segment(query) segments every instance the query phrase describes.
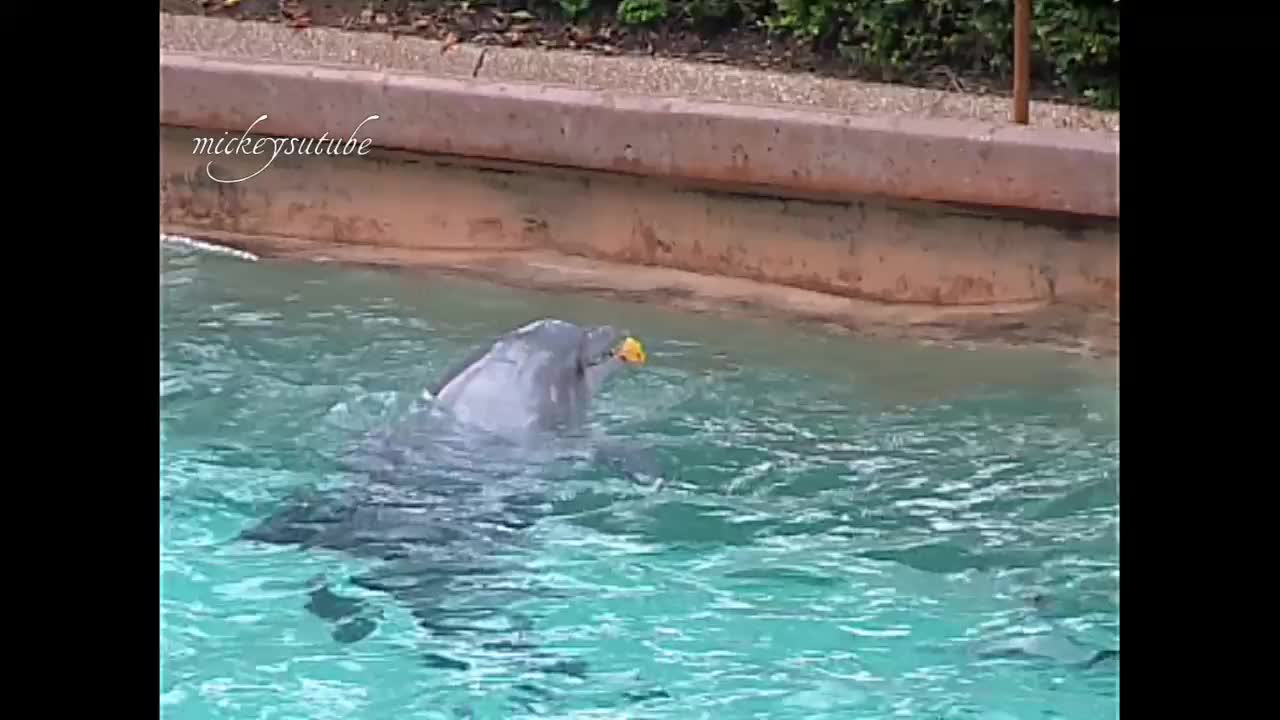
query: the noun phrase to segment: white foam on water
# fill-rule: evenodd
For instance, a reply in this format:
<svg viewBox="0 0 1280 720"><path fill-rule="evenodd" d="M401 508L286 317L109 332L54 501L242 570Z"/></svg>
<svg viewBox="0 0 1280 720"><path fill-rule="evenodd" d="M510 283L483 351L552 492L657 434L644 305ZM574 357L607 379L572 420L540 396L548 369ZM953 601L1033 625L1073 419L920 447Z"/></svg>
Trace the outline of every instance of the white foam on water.
<svg viewBox="0 0 1280 720"><path fill-rule="evenodd" d="M258 256L248 252L228 247L193 239L188 237L161 233L160 238L161 243L167 243L185 246L201 251L227 255L254 262L259 260Z"/></svg>

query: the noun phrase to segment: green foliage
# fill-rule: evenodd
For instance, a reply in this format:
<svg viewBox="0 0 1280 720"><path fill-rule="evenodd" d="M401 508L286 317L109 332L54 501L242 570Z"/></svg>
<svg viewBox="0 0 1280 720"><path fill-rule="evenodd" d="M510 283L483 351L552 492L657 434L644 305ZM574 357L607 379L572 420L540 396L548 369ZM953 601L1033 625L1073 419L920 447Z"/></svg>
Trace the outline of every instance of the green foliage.
<svg viewBox="0 0 1280 720"><path fill-rule="evenodd" d="M622 23L629 25L647 25L664 19L668 16L669 8L667 0L621 0L618 4L618 16Z"/></svg>
<svg viewBox="0 0 1280 720"><path fill-rule="evenodd" d="M841 56L870 74L889 81L920 78L941 65L959 73L1009 80L1012 68L1014 0L597 0L593 9L591 0L555 0L568 18L612 14L625 25L648 26L666 21L691 24L702 32L731 27L762 27L778 35L811 41L815 48ZM1102 107L1119 108L1120 0L1032 0L1032 74Z"/></svg>
<svg viewBox="0 0 1280 720"><path fill-rule="evenodd" d="M734 0L686 0L682 4L687 16L693 19L723 19L729 16L733 9L735 4Z"/></svg>
<svg viewBox="0 0 1280 720"><path fill-rule="evenodd" d="M939 66L1007 78L1012 68L1013 30L1013 0L776 0L777 11L768 19L770 27L832 46L854 62L877 69L888 79ZM1032 4L1032 60L1034 73L1102 105L1119 107L1120 0L1034 0Z"/></svg>
<svg viewBox="0 0 1280 720"><path fill-rule="evenodd" d="M591 0L556 0L558 5L563 13L571 20L577 19L581 15L588 11L591 6Z"/></svg>

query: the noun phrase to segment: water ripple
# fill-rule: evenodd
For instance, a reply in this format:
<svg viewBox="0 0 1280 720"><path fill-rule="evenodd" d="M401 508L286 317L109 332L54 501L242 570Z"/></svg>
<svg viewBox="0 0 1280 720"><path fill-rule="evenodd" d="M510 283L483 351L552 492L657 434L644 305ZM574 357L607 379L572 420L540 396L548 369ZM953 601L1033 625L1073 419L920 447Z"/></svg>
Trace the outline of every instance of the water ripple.
<svg viewBox="0 0 1280 720"><path fill-rule="evenodd" d="M434 280L424 285L393 274L243 262L186 252L166 253L162 323L162 708L171 717L505 718L509 717L1088 718L1113 715L1119 666L1093 661L1100 650L1119 650L1118 441L1109 399L1114 376L1067 360L998 355L961 363L949 351L811 340L782 327L692 319L656 310ZM472 344L534 315L558 315L619 322L648 339L653 368L621 378L603 394L593 420L600 433L656 449L677 472L661 492L648 492L610 469L575 460L551 484L516 463L463 510L476 515L522 497L541 517L514 541L487 544L509 570L450 580L448 600L458 607L502 604L506 611L452 636L426 630L414 613L383 594L344 582L377 569L370 559L241 543L236 536L299 489L340 489L350 482L338 456L366 432L394 424L420 396L424 384ZM317 578L327 578L379 616L378 629L356 645L335 644L330 627L304 609ZM783 352L812 341L828 359ZM379 502L414 501L376 492Z"/></svg>

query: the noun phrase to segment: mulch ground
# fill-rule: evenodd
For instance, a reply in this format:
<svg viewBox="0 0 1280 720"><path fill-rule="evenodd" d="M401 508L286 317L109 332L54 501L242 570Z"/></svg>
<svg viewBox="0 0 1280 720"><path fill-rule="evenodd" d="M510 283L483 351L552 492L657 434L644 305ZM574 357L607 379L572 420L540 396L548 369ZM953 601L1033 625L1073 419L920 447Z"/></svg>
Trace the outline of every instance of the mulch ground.
<svg viewBox="0 0 1280 720"><path fill-rule="evenodd" d="M391 36L411 35L444 42L516 47L542 47L614 55L638 54L719 63L740 67L815 74L820 76L902 84L916 87L1009 97L1010 81L938 66L888 78L873 69L861 67L803 40L776 37L760 29L697 27L676 17L647 28L627 27L607 13L595 12L570 24L549 9L536 14L525 10L505 11L500 0L477 0L473 3L397 0L161 0L161 11L177 15L196 15L278 23L300 28L312 26L385 33ZM1042 82L1032 84L1032 99L1089 106L1088 102Z"/></svg>

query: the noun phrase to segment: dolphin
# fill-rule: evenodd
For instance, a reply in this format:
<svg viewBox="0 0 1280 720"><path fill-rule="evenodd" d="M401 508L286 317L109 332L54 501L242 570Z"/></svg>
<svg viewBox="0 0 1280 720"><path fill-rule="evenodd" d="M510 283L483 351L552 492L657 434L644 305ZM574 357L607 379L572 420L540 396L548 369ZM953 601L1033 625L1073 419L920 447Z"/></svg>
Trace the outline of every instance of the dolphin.
<svg viewBox="0 0 1280 720"><path fill-rule="evenodd" d="M528 590L503 583L504 566L498 559L520 549L524 533L547 509L546 491L559 473L583 460L599 460L580 444L593 397L617 371L646 363L644 347L625 330L609 326L584 326L546 317L510 331L465 357L426 390L427 402L412 409L403 420L367 436L342 463L360 479L337 493L298 494L259 524L241 533L242 539L272 544L325 549L379 561L376 571L349 580L362 588L387 593L409 609L422 627L438 635L483 631L474 623L500 613L510 599ZM334 624L331 636L340 643L356 643L376 630L377 621L362 601L340 596L322 579L313 587L306 607L312 614ZM463 661L431 655L424 659L432 667L457 668ZM562 662L558 670L577 674L581 669Z"/></svg>
<svg viewBox="0 0 1280 720"><path fill-rule="evenodd" d="M1059 632L1048 633L1016 637L990 642L978 650L978 656L984 659L1011 658L1044 661L1054 664L1082 669L1089 669L1107 660L1119 660L1119 649L1088 647L1070 636Z"/></svg>
<svg viewBox="0 0 1280 720"><path fill-rule="evenodd" d="M1028 620L1042 624L1041 632L1010 635L999 639L986 641L977 648L976 653L980 659L1016 659L1086 670L1104 663L1119 663L1119 649L1101 647L1081 641L1060 619L1085 610L1092 598L1085 598L1067 602L1043 588L1036 588L1024 599L1026 604L1021 613Z"/></svg>

